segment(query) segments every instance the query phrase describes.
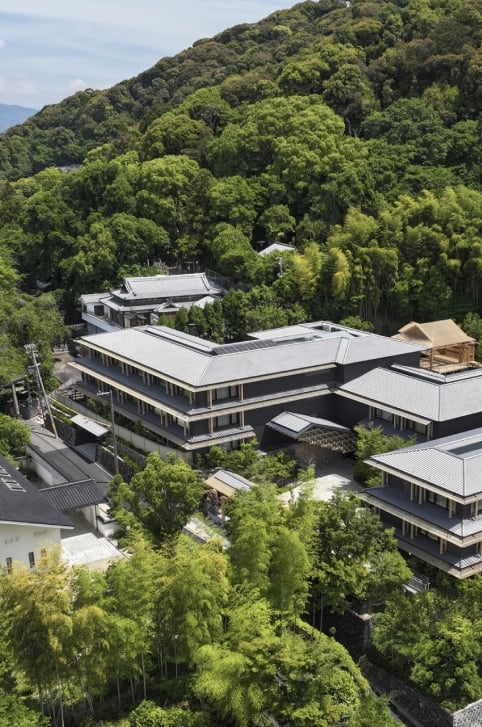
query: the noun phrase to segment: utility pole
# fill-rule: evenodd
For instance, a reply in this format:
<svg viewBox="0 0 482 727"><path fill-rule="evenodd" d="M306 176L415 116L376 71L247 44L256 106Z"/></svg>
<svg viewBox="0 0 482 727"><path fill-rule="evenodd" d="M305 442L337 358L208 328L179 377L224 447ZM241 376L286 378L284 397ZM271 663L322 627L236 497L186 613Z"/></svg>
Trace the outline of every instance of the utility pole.
<svg viewBox="0 0 482 727"><path fill-rule="evenodd" d="M42 399L48 414L54 435L58 439L57 431L54 419L52 413L49 400L45 390L37 357L37 347L35 343L31 343L24 346L32 361L33 366L32 366L39 390L39 398L41 405L42 416L45 424L45 418L44 409L42 405Z"/></svg>
<svg viewBox="0 0 482 727"><path fill-rule="evenodd" d="M105 396L109 398L110 403L111 425L112 434L113 440L114 458L114 462L115 474L119 474L118 453L117 444L117 440L115 428L115 415L113 401L113 393L111 389L103 391L97 391L97 395L101 397Z"/></svg>

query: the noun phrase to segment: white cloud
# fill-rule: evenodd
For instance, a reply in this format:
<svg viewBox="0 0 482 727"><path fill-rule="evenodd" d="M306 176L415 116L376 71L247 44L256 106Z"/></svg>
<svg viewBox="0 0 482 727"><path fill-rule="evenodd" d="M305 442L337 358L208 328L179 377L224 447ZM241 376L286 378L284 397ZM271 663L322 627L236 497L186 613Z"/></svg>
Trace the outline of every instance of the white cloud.
<svg viewBox="0 0 482 727"><path fill-rule="evenodd" d="M0 49L4 48L5 46L6 45L4 40L0 39Z"/></svg>
<svg viewBox="0 0 482 727"><path fill-rule="evenodd" d="M30 98L34 100L39 90L38 84L35 80L31 79L23 78L25 79L18 80L16 84L17 88L17 92L27 100Z"/></svg>
<svg viewBox="0 0 482 727"><path fill-rule="evenodd" d="M0 13L4 50L2 54L2 74L6 82L2 95L2 102L41 107L46 104L56 103L66 96L87 87L106 88L136 75L149 68L165 55L173 55L190 46L199 38L211 36L238 23L253 22L283 7L290 7L295 0L180 0L135 0L83 0L82 4L57 0L16 0L14 7L10 0L0 0ZM33 79L30 86L24 81L20 87L21 79ZM38 94L34 98L34 87Z"/></svg>
<svg viewBox="0 0 482 727"><path fill-rule="evenodd" d="M69 81L67 85L67 89L71 94L76 92L81 91L87 88L87 84L83 79L76 78Z"/></svg>

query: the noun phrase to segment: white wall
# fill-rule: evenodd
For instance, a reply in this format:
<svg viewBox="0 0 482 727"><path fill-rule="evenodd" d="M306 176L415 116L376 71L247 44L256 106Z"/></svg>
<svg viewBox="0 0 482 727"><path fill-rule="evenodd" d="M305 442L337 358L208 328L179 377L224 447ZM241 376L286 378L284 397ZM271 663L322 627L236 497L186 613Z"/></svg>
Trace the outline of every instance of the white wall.
<svg viewBox="0 0 482 727"><path fill-rule="evenodd" d="M0 524L0 565L5 568L7 556L12 558L13 563L20 562L29 567L29 552L33 552L35 556L35 562L39 564L41 556L41 550L44 548L48 550L60 546L61 539L60 534L60 528L56 527L52 527Z"/></svg>
<svg viewBox="0 0 482 727"><path fill-rule="evenodd" d="M65 483L65 478L52 467L39 453L27 446L27 451L31 458L31 466L33 470L44 483L49 486L57 485Z"/></svg>

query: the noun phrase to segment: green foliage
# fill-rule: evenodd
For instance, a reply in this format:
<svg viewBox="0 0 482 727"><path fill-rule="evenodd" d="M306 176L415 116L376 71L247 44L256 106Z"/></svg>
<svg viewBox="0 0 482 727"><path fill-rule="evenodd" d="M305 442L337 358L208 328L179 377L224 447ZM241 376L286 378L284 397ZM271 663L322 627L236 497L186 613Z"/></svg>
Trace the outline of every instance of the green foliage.
<svg viewBox="0 0 482 727"><path fill-rule="evenodd" d="M204 489L203 483L198 473L191 469L183 460L169 454L164 460L155 452L148 455L145 468L134 476L128 485L114 478L111 490L115 516L120 518L123 523L131 525L137 522L143 526L157 542L180 531L192 513L198 509Z"/></svg>
<svg viewBox="0 0 482 727"><path fill-rule="evenodd" d="M480 601L480 577L476 576L460 586L460 598L454 601L452 596L433 591L415 595L401 593L389 600L383 613L377 613L373 635L374 645L392 669L415 684L423 691L451 710L455 710L478 698L482 678L480 668L481 643L474 630L479 622L478 606Z"/></svg>
<svg viewBox="0 0 482 727"><path fill-rule="evenodd" d="M239 494L229 502L226 509L229 516L228 531L231 543L230 553L233 582L256 588L259 593L268 598L272 608L284 618L290 619L303 613L309 591L309 578L313 571L312 548L317 523L315 518L310 517L309 509L296 506L291 511L283 507L277 498L275 487L265 484Z"/></svg>
<svg viewBox="0 0 482 727"><path fill-rule="evenodd" d="M12 727L13 724L16 727L47 727L49 722L47 717L43 717L25 705L21 698L11 694L3 694L0 697L0 727Z"/></svg>
<svg viewBox="0 0 482 727"><path fill-rule="evenodd" d="M129 724L205 727L227 721L248 727L270 714L275 720L305 727L314 723L328 727L344 719L348 725L362 725L363 711L375 715L385 714L384 705L367 696L367 684L343 647L300 621L284 616L303 607L287 594L298 592L305 572L308 551L303 551L307 528L316 529L316 520L307 516L306 504L287 511L266 494L255 511L259 518L272 523L271 573L266 600L248 581L232 586L227 556L217 542L202 546L182 536L160 551L134 534L127 545L131 556L113 563L105 573L80 569L66 570L55 554L41 562L37 571L21 568L0 574L0 680L5 694L0 700L0 723L44 725L43 717L23 704L13 673L21 680L23 691L39 694L52 720L68 710L87 712L84 723L94 724L99 697L116 690L120 710L123 705L125 687L130 683L132 700L144 699L130 714ZM203 713L195 709L193 696L203 699ZM147 688L164 706L146 700ZM235 525L240 532L244 526L240 519Z"/></svg>
<svg viewBox="0 0 482 727"><path fill-rule="evenodd" d="M234 284L222 302L178 313L174 326L218 342L242 340L250 332L324 317L366 330L374 323L391 328L401 321L455 316L480 345L482 260L480 112L482 108L481 13L473 2L431 3L415 0L403 4L329 1L299 3L256 24L236 26L108 90L81 92L3 134L0 143L0 383L4 389L27 369L26 343L36 342L46 382L53 387L51 347L67 339L60 308L74 319L79 294L114 288L125 274L142 274L158 258L169 265L191 263L224 273ZM46 698L49 709L59 709L57 666L86 706L105 689L142 681L142 691L160 661L160 674L199 665L198 694L207 699L220 719L244 725L269 715L294 725L389 724L386 703L370 700L342 656L325 641L313 647L286 627L311 596L333 610L343 610L355 597L382 602L408 575L390 536L358 502L339 500L316 508L305 493L288 511L281 510L268 483L292 481L293 465L280 456L257 457L253 444L233 453L213 449L207 464L227 467L259 483L258 492L232 504L230 570L216 546L200 550L181 540L157 558L141 541L132 544L134 556L103 579L77 574L75 588L55 568L41 584L32 573L7 582L1 596L8 644L18 669ZM377 620L374 641L393 666L450 707L476 697L480 688L480 645L473 635L479 628L477 581L460 590L461 606L451 610L442 599L431 596L391 604ZM153 542L172 540L198 504L203 490L199 477L182 462L153 456L129 485L116 477L111 488L114 511L126 530L147 532ZM367 485L373 478L363 459L408 443L360 428L356 474ZM0 428L0 452L19 455L28 438L21 424L6 417ZM294 242L296 252L268 258L258 257L259 240ZM26 721L24 706L14 693L0 704L11 723ZM147 707L157 717L189 724L194 715ZM34 295L37 279L50 285L53 293ZM54 167L79 162L80 168L65 174ZM237 586L227 602L227 577ZM242 597L258 589L248 609ZM6 691L15 687L8 667Z"/></svg>
<svg viewBox="0 0 482 727"><path fill-rule="evenodd" d="M472 312L468 312L464 318L462 325L463 330L470 336L476 339L476 351L475 353L477 361L481 361L482 357L482 320L478 313Z"/></svg>
<svg viewBox="0 0 482 727"><path fill-rule="evenodd" d="M343 720L349 725L357 726L363 694L367 686L344 648L327 637L302 626L298 632L277 630L271 621L269 611L264 601L256 601L230 611L230 617L223 645L203 646L198 655L198 673L194 686L195 692L213 704L220 716L242 727L261 722L263 715L269 714L278 721L300 727L315 724L328 727Z"/></svg>
<svg viewBox="0 0 482 727"><path fill-rule="evenodd" d="M165 657L177 664L182 663L189 665L193 663L198 649L205 644L216 642L222 634L224 608L228 598L227 556L222 552L219 541L214 540L202 547L185 536L179 536L159 585L157 612L157 625L160 643Z"/></svg>
<svg viewBox="0 0 482 727"><path fill-rule="evenodd" d="M63 308L72 311L81 292L113 288L126 270L142 270L159 257L170 265L187 261L216 268L246 290L233 289L220 317L196 313L199 332L216 340L237 340L251 331L321 317L339 320L353 315L367 321L417 319L451 315L461 298L476 313L480 294L480 166L482 147L477 124L481 106L478 50L480 13L466 2L429 8L416 3L408 9L365 1L352 5L304 2L251 27L239 26L211 41L203 40L174 59L163 59L151 70L104 92L82 92L4 134L0 144L0 174L24 177L16 182L0 184L0 250L8 292L20 283L30 288L38 278L61 290ZM263 235L270 241L295 237L297 252L284 258L282 278L276 260L259 259L254 243ZM52 167L70 157L83 164L67 175ZM13 360L5 376L20 366ZM39 173L28 179L29 167Z"/></svg>
<svg viewBox="0 0 482 727"><path fill-rule="evenodd" d="M374 467L366 464L365 460L374 455L395 450L413 445L416 441L415 436L407 439L397 435L386 435L381 427L356 425L355 430L357 435L356 448L356 461L354 467L354 475L355 479L366 487L376 486L380 484L380 472Z"/></svg>
<svg viewBox="0 0 482 727"><path fill-rule="evenodd" d="M292 479L296 469L296 461L292 460L283 452L278 452L274 454L260 454L258 441L254 439L242 443L237 449L229 451L217 446L212 447L205 456L201 458L199 463L207 469L224 468L235 472L255 482L276 484L281 485Z"/></svg>
<svg viewBox="0 0 482 727"><path fill-rule="evenodd" d="M396 540L391 530L383 530L379 517L366 507L361 507L359 499L351 493L345 494L337 493L329 503L320 503L319 508L315 590L321 597L321 608L326 607L335 612L342 612L355 600L364 600L375 602L382 600L408 580L411 573L404 560L398 552Z"/></svg>
<svg viewBox="0 0 482 727"><path fill-rule="evenodd" d="M30 428L22 422L7 415L0 414L0 454L6 457L12 458L24 455L26 446L30 441L31 435Z"/></svg>
<svg viewBox="0 0 482 727"><path fill-rule="evenodd" d="M209 717L202 713L197 713L190 710L176 707L172 707L165 709L158 706L153 701L144 701L129 715L129 721L130 727L209 727L210 723Z"/></svg>
<svg viewBox="0 0 482 727"><path fill-rule="evenodd" d="M370 332L374 331L374 325L369 321L365 321L359 316L349 316L340 321L340 324L345 326L359 330L362 330Z"/></svg>

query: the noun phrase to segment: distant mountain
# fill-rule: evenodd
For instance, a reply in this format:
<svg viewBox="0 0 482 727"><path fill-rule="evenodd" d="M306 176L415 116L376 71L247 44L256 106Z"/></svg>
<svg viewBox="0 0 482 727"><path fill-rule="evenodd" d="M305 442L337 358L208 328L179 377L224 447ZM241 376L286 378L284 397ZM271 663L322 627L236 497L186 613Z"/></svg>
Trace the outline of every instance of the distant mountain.
<svg viewBox="0 0 482 727"><path fill-rule="evenodd" d="M0 104L0 132L4 131L12 126L20 124L38 111L36 109L14 105Z"/></svg>

